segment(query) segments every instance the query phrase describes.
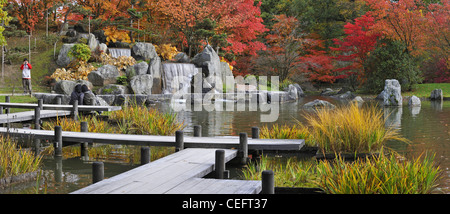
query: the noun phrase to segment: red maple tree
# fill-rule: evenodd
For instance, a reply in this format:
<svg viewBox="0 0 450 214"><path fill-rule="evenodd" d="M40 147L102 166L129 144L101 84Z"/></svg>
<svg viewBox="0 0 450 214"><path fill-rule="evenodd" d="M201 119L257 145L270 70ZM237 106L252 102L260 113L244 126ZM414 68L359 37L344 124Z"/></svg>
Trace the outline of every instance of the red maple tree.
<svg viewBox="0 0 450 214"><path fill-rule="evenodd" d="M370 51L374 50L378 39L380 37L380 33L372 32L371 29L375 22L375 19L370 14L366 14L356 18L354 24L348 22L344 27L345 36L344 40L334 39L334 43L338 47L330 47L330 49L339 53L334 59L341 62L347 62L347 65L337 69L336 72L341 73L340 77L344 78L355 77L362 84L364 81L365 70L363 65Z"/></svg>

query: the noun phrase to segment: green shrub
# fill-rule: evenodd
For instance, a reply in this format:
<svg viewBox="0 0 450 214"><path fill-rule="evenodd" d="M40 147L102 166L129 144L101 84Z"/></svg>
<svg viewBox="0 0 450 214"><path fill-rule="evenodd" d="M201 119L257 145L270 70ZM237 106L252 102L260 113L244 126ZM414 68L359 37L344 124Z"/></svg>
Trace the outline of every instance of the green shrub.
<svg viewBox="0 0 450 214"><path fill-rule="evenodd" d="M79 61L87 62L90 59L91 55L91 51L88 45L77 43L79 44L75 44L70 50L68 54L69 57L73 57L77 59Z"/></svg>
<svg viewBox="0 0 450 214"><path fill-rule="evenodd" d="M363 87L366 91L373 93L379 93L384 89L385 79L397 79L400 83L402 87L402 91L407 91L412 90L415 84L420 83L422 79L417 60L409 54L404 44L398 41L383 40L378 42L380 45L373 51L369 55L364 64L366 72L366 81Z"/></svg>

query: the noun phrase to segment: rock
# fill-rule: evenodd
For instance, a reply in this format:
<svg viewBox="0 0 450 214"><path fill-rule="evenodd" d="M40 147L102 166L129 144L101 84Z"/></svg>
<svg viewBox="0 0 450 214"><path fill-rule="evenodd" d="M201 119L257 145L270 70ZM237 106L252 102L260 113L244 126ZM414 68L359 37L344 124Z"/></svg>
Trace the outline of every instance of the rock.
<svg viewBox="0 0 450 214"><path fill-rule="evenodd" d="M103 95L99 94L99 95L96 96L100 98L101 98L109 105L115 105L115 101L116 95L106 94L108 95Z"/></svg>
<svg viewBox="0 0 450 214"><path fill-rule="evenodd" d="M214 88L216 80L216 76L220 78L222 78L222 74L220 73L221 69L220 59L216 52L214 50L210 45L207 45L202 52L198 54L192 59L192 63L193 63L198 67L202 68L202 73L205 74L206 81L207 80Z"/></svg>
<svg viewBox="0 0 450 214"><path fill-rule="evenodd" d="M130 85L132 89L135 94L142 94L149 95L152 93L153 79L152 75L148 74L144 75L138 75L133 77L130 81Z"/></svg>
<svg viewBox="0 0 450 214"><path fill-rule="evenodd" d="M220 71L223 85L226 85L226 80L227 76L232 76L230 77L234 78L233 74L228 63L226 62L220 62Z"/></svg>
<svg viewBox="0 0 450 214"><path fill-rule="evenodd" d="M127 67L126 72L127 75L131 75L129 76L132 77L136 75L141 75L148 74L148 70L149 66L147 63L148 62L143 61L143 62L138 63L134 65Z"/></svg>
<svg viewBox="0 0 450 214"><path fill-rule="evenodd" d="M140 60L149 61L157 57L158 57L154 46L150 43L146 43L138 42L132 47L131 52L131 56L133 57L138 61Z"/></svg>
<svg viewBox="0 0 450 214"><path fill-rule="evenodd" d="M128 94L129 92L128 87L123 85L113 84L109 84L99 89L99 94L106 95L124 94Z"/></svg>
<svg viewBox="0 0 450 214"><path fill-rule="evenodd" d="M106 44L102 43L99 45L99 50L101 54L102 52L105 53L107 52L108 48Z"/></svg>
<svg viewBox="0 0 450 214"><path fill-rule="evenodd" d="M292 85L297 89L298 98L299 97L304 97L305 95L302 89L299 84L296 83Z"/></svg>
<svg viewBox="0 0 450 214"><path fill-rule="evenodd" d="M303 105L303 108L309 108L307 109L314 108L312 109L317 108L325 107L330 108L335 108L335 105L334 105L327 101L316 99L316 100L309 102Z"/></svg>
<svg viewBox="0 0 450 214"><path fill-rule="evenodd" d="M443 100L443 93L442 89L435 89L431 92L430 99L433 100Z"/></svg>
<svg viewBox="0 0 450 214"><path fill-rule="evenodd" d="M73 57L69 57L68 54L69 50L76 44L63 44L62 48L61 48L56 62L58 66L62 67L66 67L73 59Z"/></svg>
<svg viewBox="0 0 450 214"><path fill-rule="evenodd" d="M56 83L53 89L57 94L59 94L69 95L73 92L74 88L77 84L84 84L88 86L89 88L93 88L93 86L91 82L84 80L70 81L72 80L63 80L56 82Z"/></svg>
<svg viewBox="0 0 450 214"><path fill-rule="evenodd" d="M174 61L180 63L188 63L190 62L190 58L189 57L186 53L182 52L181 52L177 54L176 54L174 58Z"/></svg>
<svg viewBox="0 0 450 214"><path fill-rule="evenodd" d="M409 100L408 103L408 105L412 107L417 106L421 106L421 100L417 97L413 95Z"/></svg>
<svg viewBox="0 0 450 214"><path fill-rule="evenodd" d="M324 96L329 96L334 95L337 93L330 88L327 88L321 92L321 95Z"/></svg>
<svg viewBox="0 0 450 214"><path fill-rule="evenodd" d="M57 97L61 97L61 104L66 105L70 102L70 95L57 94L47 93L35 93L34 95L38 100L41 99L42 99L44 104L57 104Z"/></svg>
<svg viewBox="0 0 450 214"><path fill-rule="evenodd" d="M379 100L384 100L385 92L383 91L374 99Z"/></svg>
<svg viewBox="0 0 450 214"><path fill-rule="evenodd" d="M341 88L337 93L338 94L342 94L347 92L348 91L354 91L350 88L345 86Z"/></svg>
<svg viewBox="0 0 450 214"><path fill-rule="evenodd" d="M350 100L354 98L355 98L355 96L351 91L347 91L346 93L334 95L333 97L340 99L345 99Z"/></svg>
<svg viewBox="0 0 450 214"><path fill-rule="evenodd" d="M153 79L152 94L161 94L162 92L162 68L161 59L159 56L154 58L150 61L150 63L148 67L148 74L152 75Z"/></svg>
<svg viewBox="0 0 450 214"><path fill-rule="evenodd" d="M89 31L88 27L89 27L88 25L84 24L75 24L73 28L78 32L83 33L88 33Z"/></svg>
<svg viewBox="0 0 450 214"><path fill-rule="evenodd" d="M384 93L383 102L385 106L401 106L402 104L401 86L398 80L392 79L386 79L385 82Z"/></svg>
<svg viewBox="0 0 450 214"><path fill-rule="evenodd" d="M88 78L91 83L95 86L102 86L116 83L116 79L120 76L119 72L116 66L112 65L104 65L97 70L90 73L89 72Z"/></svg>
<svg viewBox="0 0 450 214"><path fill-rule="evenodd" d="M289 100L298 100L298 95L297 88L291 84L290 84L288 88L288 96Z"/></svg>
<svg viewBox="0 0 450 214"><path fill-rule="evenodd" d="M89 47L92 53L96 51L99 46L99 42L96 38L94 34L90 33L92 34L89 34L88 40L88 44L87 44Z"/></svg>
<svg viewBox="0 0 450 214"><path fill-rule="evenodd" d="M364 100L359 96L355 96L357 97L353 98L351 102L357 102L359 104L364 102Z"/></svg>

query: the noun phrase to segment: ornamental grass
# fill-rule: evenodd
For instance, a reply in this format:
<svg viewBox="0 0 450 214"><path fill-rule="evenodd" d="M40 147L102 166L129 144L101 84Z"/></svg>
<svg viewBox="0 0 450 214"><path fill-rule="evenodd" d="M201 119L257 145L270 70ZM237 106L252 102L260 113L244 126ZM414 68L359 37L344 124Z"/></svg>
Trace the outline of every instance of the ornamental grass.
<svg viewBox="0 0 450 214"><path fill-rule="evenodd" d="M378 157L359 159L353 162L344 161L340 156L334 161L322 161L317 164L317 185L327 193L332 194L429 194L436 188L442 172L439 166L434 166L434 155L422 155L410 161L401 159L394 155L387 156L381 152Z"/></svg>
<svg viewBox="0 0 450 214"><path fill-rule="evenodd" d="M315 113L307 114L306 117L310 130L310 140L318 146L321 152L326 153L371 153L376 152L384 146L389 141L399 141L408 143L410 141L401 136L398 129L385 127L385 121L383 113L378 107L374 105L360 107L353 102L348 106L333 109L323 108L316 109Z"/></svg>
<svg viewBox="0 0 450 214"><path fill-rule="evenodd" d="M33 152L26 150L24 150L14 142L11 138L0 136L0 178L6 178L4 177L14 176L26 173L33 172L39 169L41 162L41 158L34 156Z"/></svg>

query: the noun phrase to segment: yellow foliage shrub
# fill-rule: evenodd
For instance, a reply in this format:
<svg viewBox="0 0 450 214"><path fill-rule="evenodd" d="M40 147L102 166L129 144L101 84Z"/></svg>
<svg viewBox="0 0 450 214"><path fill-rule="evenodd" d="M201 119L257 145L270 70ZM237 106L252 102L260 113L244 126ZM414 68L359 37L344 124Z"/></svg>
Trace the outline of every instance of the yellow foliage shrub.
<svg viewBox="0 0 450 214"><path fill-rule="evenodd" d="M62 80L88 80L87 75L88 77L89 73L97 69L96 67L89 63L81 61L76 63L71 63L72 66L68 66L68 68L60 68L56 69L54 73L50 77L57 81ZM100 60L103 65L109 64L116 66L119 70L125 69L129 66L136 64L136 60L132 57L122 56L116 59L105 53L100 53Z"/></svg>
<svg viewBox="0 0 450 214"><path fill-rule="evenodd" d="M130 36L129 36L127 31L119 30L115 27L113 26L109 26L104 29L104 33L107 38L106 37L107 42L106 43L108 46L109 42L114 42L112 43L119 41L127 43L132 43Z"/></svg>
<svg viewBox="0 0 450 214"><path fill-rule="evenodd" d="M157 54L165 60L170 60L178 53L177 48L172 46L169 44L164 44L159 46L155 45L154 44Z"/></svg>

